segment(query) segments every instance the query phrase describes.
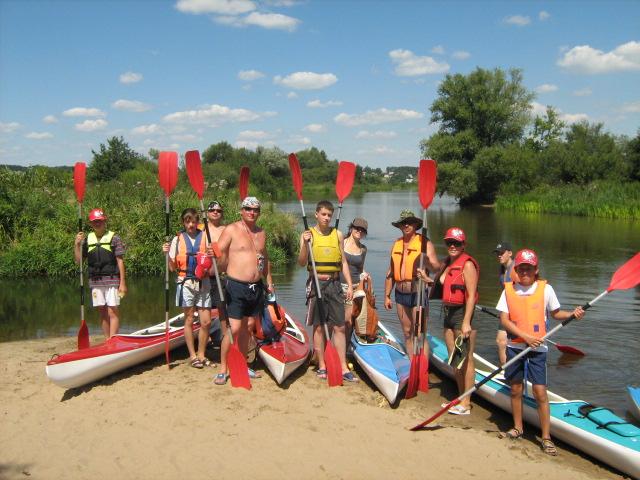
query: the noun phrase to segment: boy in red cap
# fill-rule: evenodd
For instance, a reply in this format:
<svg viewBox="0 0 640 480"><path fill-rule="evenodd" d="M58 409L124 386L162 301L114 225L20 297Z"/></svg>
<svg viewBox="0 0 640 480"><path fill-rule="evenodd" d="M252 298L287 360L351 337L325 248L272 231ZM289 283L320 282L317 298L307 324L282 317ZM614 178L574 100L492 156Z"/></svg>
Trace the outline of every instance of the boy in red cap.
<svg viewBox="0 0 640 480"><path fill-rule="evenodd" d="M98 308L103 332L107 339L118 333L119 326L118 307L121 299L127 292L123 257L125 250L122 240L112 231L107 231L106 226L107 217L101 209L92 209L89 213L89 222L93 230L85 239L84 233L80 232L76 235L74 246L74 254L76 262L80 263L86 257L88 266L89 284L91 291L93 306Z"/></svg>
<svg viewBox="0 0 640 480"><path fill-rule="evenodd" d="M511 403L514 425L509 431L500 433L500 438L519 439L523 434L522 405L525 364L527 364L527 376L533 387L534 396L536 400L542 436L541 447L545 454L557 456L557 450L550 437L550 413L546 387L547 381L546 367L548 350L542 339L547 332L547 321L549 315L557 320L565 320L574 315L577 320L584 316L584 310L579 306L572 311L560 311L560 304L552 287L544 280L539 280L538 257L533 250L523 249L516 254L515 265L518 281L506 283L496 308L500 313L501 324L508 333L507 362L528 346L533 349L525 356L506 368L505 377L511 388Z"/></svg>

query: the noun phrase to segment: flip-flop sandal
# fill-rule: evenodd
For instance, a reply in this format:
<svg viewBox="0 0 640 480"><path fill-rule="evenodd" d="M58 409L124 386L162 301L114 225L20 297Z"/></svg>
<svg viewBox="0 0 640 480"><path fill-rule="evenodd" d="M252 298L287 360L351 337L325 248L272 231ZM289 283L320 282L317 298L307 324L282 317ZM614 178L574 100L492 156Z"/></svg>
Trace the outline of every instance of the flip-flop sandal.
<svg viewBox="0 0 640 480"><path fill-rule="evenodd" d="M357 383L359 380L353 373L349 371L350 372L343 373L342 378L344 381L352 383Z"/></svg>
<svg viewBox="0 0 640 480"><path fill-rule="evenodd" d="M223 373L218 373L214 378L214 384L217 385L225 385L227 381L228 377L229 376Z"/></svg>
<svg viewBox="0 0 640 480"><path fill-rule="evenodd" d="M263 376L259 373L250 368L248 368L248 373L249 377L254 379L256 378L260 378Z"/></svg>
<svg viewBox="0 0 640 480"><path fill-rule="evenodd" d="M551 456L557 456L558 452L556 447L552 440L548 438L546 438L541 440L541 447L544 453Z"/></svg>
<svg viewBox="0 0 640 480"><path fill-rule="evenodd" d="M319 378L324 380L327 379L327 370L325 369L318 369L316 372L316 376Z"/></svg>
<svg viewBox="0 0 640 480"><path fill-rule="evenodd" d="M204 367L214 367L218 366L213 362L206 358L200 361L202 363Z"/></svg>
<svg viewBox="0 0 640 480"><path fill-rule="evenodd" d="M470 413L471 409L458 404L452 407L448 410L448 413L456 415L470 415Z"/></svg>
<svg viewBox="0 0 640 480"><path fill-rule="evenodd" d="M498 435L499 438L504 439L516 440L520 439L523 435L523 432L516 428L513 428L505 432L499 432Z"/></svg>
<svg viewBox="0 0 640 480"><path fill-rule="evenodd" d="M191 367L199 369L205 368L204 367L203 361L198 358L193 358L190 363Z"/></svg>

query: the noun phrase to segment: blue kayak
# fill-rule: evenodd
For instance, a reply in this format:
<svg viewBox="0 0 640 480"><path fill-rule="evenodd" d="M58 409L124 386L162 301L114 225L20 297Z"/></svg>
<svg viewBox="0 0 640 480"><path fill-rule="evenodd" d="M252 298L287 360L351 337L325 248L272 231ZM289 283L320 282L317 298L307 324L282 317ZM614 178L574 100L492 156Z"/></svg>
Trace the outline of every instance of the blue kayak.
<svg viewBox="0 0 640 480"><path fill-rule="evenodd" d="M609 409L595 406L581 400L569 400L548 390L551 419L551 432L554 437L635 478L640 478L640 428L619 417ZM511 413L510 388L505 382L503 377L500 373L482 386L476 393L486 400L506 411ZM448 377L453 378L454 370L447 364L448 356L445 343L436 337L428 336L431 355L431 364ZM536 401L531 397L525 396L523 404L523 417L526 422L539 428L539 424ZM474 354L476 383L481 381L497 368L478 354ZM531 390L531 385L527 384L527 391Z"/></svg>
<svg viewBox="0 0 640 480"><path fill-rule="evenodd" d="M367 375L386 398L390 404L394 404L408 380L410 369L410 361L403 346L380 321L375 342L367 342L353 333L351 339L354 357Z"/></svg>

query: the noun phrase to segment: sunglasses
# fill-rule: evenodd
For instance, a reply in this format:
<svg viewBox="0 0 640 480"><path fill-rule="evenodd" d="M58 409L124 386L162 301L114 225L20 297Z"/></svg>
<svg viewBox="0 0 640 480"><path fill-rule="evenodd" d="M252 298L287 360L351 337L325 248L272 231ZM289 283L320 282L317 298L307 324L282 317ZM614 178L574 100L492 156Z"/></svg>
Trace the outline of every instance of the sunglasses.
<svg viewBox="0 0 640 480"><path fill-rule="evenodd" d="M215 209L210 209L207 211L212 212L222 213L224 211L221 209L217 209L213 208Z"/></svg>
<svg viewBox="0 0 640 480"><path fill-rule="evenodd" d="M446 240L445 243L447 247L454 247L458 248L462 246L463 244L463 242L455 240Z"/></svg>
<svg viewBox="0 0 640 480"><path fill-rule="evenodd" d="M356 227L358 226L354 227L352 228L360 233L367 234L367 230L362 227Z"/></svg>
<svg viewBox="0 0 640 480"><path fill-rule="evenodd" d="M251 212L260 213L260 208L247 207L243 207L243 211L244 210L248 212Z"/></svg>

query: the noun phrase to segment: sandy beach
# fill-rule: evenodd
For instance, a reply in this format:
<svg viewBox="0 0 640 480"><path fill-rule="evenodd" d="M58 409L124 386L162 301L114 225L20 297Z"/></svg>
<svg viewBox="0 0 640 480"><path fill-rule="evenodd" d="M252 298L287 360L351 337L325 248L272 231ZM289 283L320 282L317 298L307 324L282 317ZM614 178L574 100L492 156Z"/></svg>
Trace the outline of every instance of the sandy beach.
<svg viewBox="0 0 640 480"><path fill-rule="evenodd" d="M474 397L473 415L466 417L446 415L437 420L438 428L413 434L406 429L436 412L441 402L454 397L453 384L431 372L431 392L406 401L393 410L368 381L332 388L316 378L312 368L297 373L281 388L258 365L263 377L255 380L251 391L212 384L215 369L196 370L187 364L185 348L172 352L173 367L169 370L161 357L82 388L66 391L48 381L43 367L52 354L74 350L76 338L53 338L0 344L2 422L0 445L0 479L115 479L242 478L261 479L289 478L316 479L458 478L533 477L551 479L621 479L615 472L559 442L560 456L552 458L543 454L538 445L538 432L531 427L522 440L515 442L497 439L497 432L510 426L510 417ZM209 349L208 357L216 359L217 350Z"/></svg>

